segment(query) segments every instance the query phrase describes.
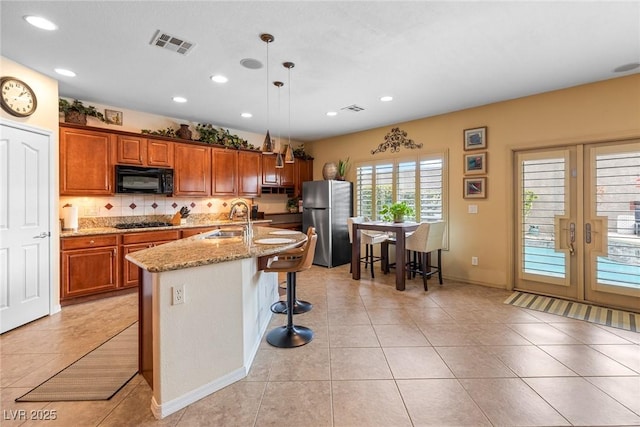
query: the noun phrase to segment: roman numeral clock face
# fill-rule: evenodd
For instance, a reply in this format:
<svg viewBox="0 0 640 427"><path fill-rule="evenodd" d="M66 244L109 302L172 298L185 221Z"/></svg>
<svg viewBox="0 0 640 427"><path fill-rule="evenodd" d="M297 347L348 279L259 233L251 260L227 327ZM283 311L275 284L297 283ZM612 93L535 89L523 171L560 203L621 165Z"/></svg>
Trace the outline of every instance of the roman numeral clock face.
<svg viewBox="0 0 640 427"><path fill-rule="evenodd" d="M5 111L15 116L22 117L27 117L35 112L37 105L37 100L34 92L27 84L18 79L11 77L3 77L0 81L0 87L1 95L0 104Z"/></svg>

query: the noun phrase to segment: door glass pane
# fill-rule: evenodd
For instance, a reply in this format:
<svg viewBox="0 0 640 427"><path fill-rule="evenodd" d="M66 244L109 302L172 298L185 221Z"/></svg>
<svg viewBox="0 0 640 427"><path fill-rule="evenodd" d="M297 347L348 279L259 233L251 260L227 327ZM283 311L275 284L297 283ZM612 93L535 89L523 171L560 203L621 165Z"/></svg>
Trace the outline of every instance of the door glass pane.
<svg viewBox="0 0 640 427"><path fill-rule="evenodd" d="M565 215L565 157L533 160L524 160L522 164L521 193L522 206L521 213L522 253L520 258L522 261L521 270L526 273L561 278L565 277L566 256L564 252L555 252L555 216Z"/></svg>
<svg viewBox="0 0 640 427"><path fill-rule="evenodd" d="M373 204L372 200L373 196L373 166L359 166L356 170L356 212L357 216L361 216L372 217L372 208Z"/></svg>
<svg viewBox="0 0 640 427"><path fill-rule="evenodd" d="M640 151L610 154L600 154L596 156L596 215L608 218L608 226L607 235L608 239L607 256L597 256L596 274L598 283L616 286L640 289Z"/></svg>
<svg viewBox="0 0 640 427"><path fill-rule="evenodd" d="M443 219L443 206L442 202L443 182L443 158L434 158L432 159L425 159L420 161L420 208L419 217L420 221L439 221Z"/></svg>
<svg viewBox="0 0 640 427"><path fill-rule="evenodd" d="M396 198L397 202L405 202L416 212L416 161L406 161L404 162L399 162L397 166L398 169L396 185ZM415 216L411 217L407 216L404 220L411 220L415 219Z"/></svg>
<svg viewBox="0 0 640 427"><path fill-rule="evenodd" d="M381 209L383 205L392 203L393 177L393 164L380 164L375 166L375 216L372 217L377 218L377 214Z"/></svg>

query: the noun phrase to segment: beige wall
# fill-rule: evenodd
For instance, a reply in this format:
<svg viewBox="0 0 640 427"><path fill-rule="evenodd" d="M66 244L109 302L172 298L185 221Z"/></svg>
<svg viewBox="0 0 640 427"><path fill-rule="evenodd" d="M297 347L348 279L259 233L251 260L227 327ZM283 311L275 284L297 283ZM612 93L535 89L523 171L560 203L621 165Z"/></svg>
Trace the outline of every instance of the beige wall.
<svg viewBox="0 0 640 427"><path fill-rule="evenodd" d="M327 162L333 162L350 157L353 163L449 150L449 251L443 255L443 271L448 278L503 288L512 287L512 194L513 190L512 151L518 149L625 139L640 136L640 74L629 76L513 100L337 137L306 144L307 151L314 156L314 179L322 179L322 166ZM487 198L470 200L462 198L463 155L462 130L480 126L488 126L488 167ZM419 150L402 149L393 155L387 152L371 155L371 150L377 148L391 128L397 126L408 133L408 138L425 145ZM468 204L478 204L478 215L467 214ZM479 266L471 266L471 256L479 256ZM352 165L347 175L348 180L353 181L355 169Z"/></svg>

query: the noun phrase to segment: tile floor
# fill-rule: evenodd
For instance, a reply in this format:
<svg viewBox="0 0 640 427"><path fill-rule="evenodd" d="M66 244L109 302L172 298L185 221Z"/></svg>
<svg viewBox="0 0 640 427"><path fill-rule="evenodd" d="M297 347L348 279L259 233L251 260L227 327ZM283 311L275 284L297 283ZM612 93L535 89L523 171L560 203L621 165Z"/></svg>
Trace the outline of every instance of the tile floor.
<svg viewBox="0 0 640 427"><path fill-rule="evenodd" d="M298 296L315 304L311 312L294 317L297 323L313 328L317 336L309 345L294 349L276 349L263 342L247 378L213 394L164 419L155 421L149 409L152 390L138 375L109 401L87 402L14 403L14 400L137 319L136 294L66 307L60 314L45 318L3 335L0 339L2 425L119 426L157 425L162 426L420 426L614 425L640 425L640 334L610 328L502 304L510 292L477 286L447 282L441 287L433 281L425 294L420 280L409 281L405 293L394 290L392 275L351 281L347 266L331 269L316 267L299 275ZM56 421L12 420L15 410L56 411ZM272 326L284 324L285 316L274 315Z"/></svg>

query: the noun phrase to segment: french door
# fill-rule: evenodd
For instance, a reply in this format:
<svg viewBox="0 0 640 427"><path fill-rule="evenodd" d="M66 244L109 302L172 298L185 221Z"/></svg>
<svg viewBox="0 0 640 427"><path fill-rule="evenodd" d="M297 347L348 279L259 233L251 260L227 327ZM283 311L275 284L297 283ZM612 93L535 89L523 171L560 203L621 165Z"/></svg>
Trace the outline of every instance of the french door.
<svg viewBox="0 0 640 427"><path fill-rule="evenodd" d="M584 145L519 152L515 154L517 224L516 235L516 289L628 309L640 312L640 140L622 142Z"/></svg>

